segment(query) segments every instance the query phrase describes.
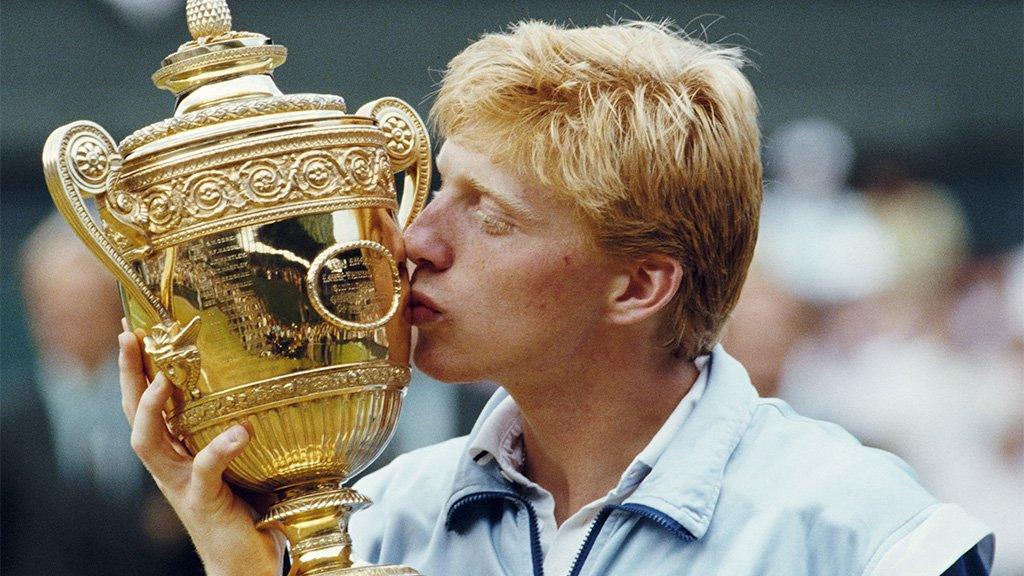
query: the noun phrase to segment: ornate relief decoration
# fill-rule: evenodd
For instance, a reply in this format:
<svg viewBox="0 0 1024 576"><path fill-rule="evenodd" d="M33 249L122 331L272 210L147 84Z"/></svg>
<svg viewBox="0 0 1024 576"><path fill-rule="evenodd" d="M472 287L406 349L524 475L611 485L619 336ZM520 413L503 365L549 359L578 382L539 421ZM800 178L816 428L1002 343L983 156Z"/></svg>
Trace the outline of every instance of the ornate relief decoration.
<svg viewBox="0 0 1024 576"><path fill-rule="evenodd" d="M43 153L44 172L49 190L56 206L78 236L100 259L104 266L114 273L131 297L140 303L153 320L170 321L170 315L163 307L159 297L147 288L142 279L129 263L125 256L127 249L124 236L110 236L106 221L98 225L84 203L90 198L98 204L102 215L104 205L109 204L107 191L121 178L122 158L109 134L95 123L78 121L55 130L47 140Z"/></svg>
<svg viewBox="0 0 1024 576"><path fill-rule="evenodd" d="M351 510L357 510L373 504L371 499L351 489L341 488L292 498L275 504L269 508L267 512L258 522L258 526L263 526L271 523L280 521L288 517L307 513L313 511L339 507L345 507ZM310 542L309 548L320 548L326 541L317 546ZM341 533L333 537L341 537Z"/></svg>
<svg viewBox="0 0 1024 576"><path fill-rule="evenodd" d="M426 128L414 109L402 100L389 96L366 104L357 111L357 115L366 115L374 118L387 139L385 145L393 172L404 171L406 175L400 218L403 227L408 226L425 206L429 193L432 164L429 138Z"/></svg>
<svg viewBox="0 0 1024 576"><path fill-rule="evenodd" d="M187 436L225 419L237 418L275 402L299 402L326 395L361 391L364 387L393 388L398 393L409 382L411 375L409 367L389 366L360 366L328 369L316 372L306 372L250 384L208 396L195 403L187 404L182 412L168 416L168 425L175 436Z"/></svg>
<svg viewBox="0 0 1024 576"><path fill-rule="evenodd" d="M183 329L178 321L158 323L152 327L149 335L144 338L145 350L151 357L158 370L164 373L170 382L185 394L186 401L194 400L202 396L197 387L200 377L200 354L196 342L200 329L200 319L197 315Z"/></svg>
<svg viewBox="0 0 1024 576"><path fill-rule="evenodd" d="M402 158L407 157L412 150L415 144L415 134L412 128L406 120L396 115L385 117L380 127L390 138L387 146L390 154L398 158Z"/></svg>
<svg viewBox="0 0 1024 576"><path fill-rule="evenodd" d="M199 158L192 158L163 168L158 172L142 169L124 177L108 195L108 210L115 219L148 234L150 247L158 249L217 230L296 214L318 212L345 207L395 207L394 177L387 149L362 139L362 145L339 145L311 150L319 141L310 142L308 138L278 144L284 151L252 159L252 155L232 149ZM89 169L89 162L100 162L83 149L80 162ZM149 185L142 187L132 186L145 182Z"/></svg>
<svg viewBox="0 0 1024 576"><path fill-rule="evenodd" d="M195 38L218 35L231 31L231 13L225 0L211 0L204 2L187 2L186 9L186 17L190 33Z"/></svg>
<svg viewBox="0 0 1024 576"><path fill-rule="evenodd" d="M127 155L136 149L162 138L193 129L229 121L277 113L321 110L346 112L345 100L339 96L315 94L296 94L277 97L244 101L224 104L192 112L155 123L138 130L122 140L119 147L123 154Z"/></svg>

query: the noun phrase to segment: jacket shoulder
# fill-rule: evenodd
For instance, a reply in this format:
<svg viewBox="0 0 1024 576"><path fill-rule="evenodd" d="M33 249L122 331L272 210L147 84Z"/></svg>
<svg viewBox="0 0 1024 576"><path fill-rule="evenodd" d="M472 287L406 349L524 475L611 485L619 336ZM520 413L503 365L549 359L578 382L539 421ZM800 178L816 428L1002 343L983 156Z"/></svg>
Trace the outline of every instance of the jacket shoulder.
<svg viewBox="0 0 1024 576"><path fill-rule="evenodd" d="M871 515L884 516L912 509L915 513L938 502L919 483L913 470L900 458L886 451L864 446L854 437L838 425L801 416L784 402L776 399L758 401L748 432L739 445L732 461L741 477L756 470L762 482L743 482L752 495L772 494L770 501L779 505L820 507L822 513L839 517Z"/></svg>
<svg viewBox="0 0 1024 576"><path fill-rule="evenodd" d="M403 454L379 470L360 479L353 488L375 502L370 507L353 515L350 522L354 551L359 558L371 562L378 562L381 550L392 545L388 540L401 540L402 547L410 549L425 548L433 532L437 527L451 489L457 464L465 452L467 437L463 436Z"/></svg>
<svg viewBox="0 0 1024 576"><path fill-rule="evenodd" d="M875 555L925 520L941 504L919 484L911 468L896 456L884 451L863 446L851 435L837 425L800 416L781 400L767 399L757 401L748 431L734 453L724 478L719 505L727 511L726 516L747 518L761 530L779 535L786 534L808 546L804 553L813 567L817 555L829 556L828 565L864 566Z"/></svg>

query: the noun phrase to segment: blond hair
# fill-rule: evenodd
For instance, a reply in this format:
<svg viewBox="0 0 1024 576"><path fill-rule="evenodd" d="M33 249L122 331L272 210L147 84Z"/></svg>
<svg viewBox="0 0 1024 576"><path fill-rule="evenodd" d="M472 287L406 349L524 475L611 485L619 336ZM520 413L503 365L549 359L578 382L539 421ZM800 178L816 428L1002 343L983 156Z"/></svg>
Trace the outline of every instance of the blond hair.
<svg viewBox="0 0 1024 576"><path fill-rule="evenodd" d="M521 22L506 33L485 35L449 62L431 114L438 135L486 153L497 163L532 179L546 189L569 198L599 247L616 256L637 257L656 252L675 256L683 265L683 281L665 316L663 342L679 356L691 358L710 351L738 298L755 245L762 187L756 100L750 84L739 70L745 61L739 48L720 47L686 37L662 24L634 22L574 30L539 22Z"/></svg>

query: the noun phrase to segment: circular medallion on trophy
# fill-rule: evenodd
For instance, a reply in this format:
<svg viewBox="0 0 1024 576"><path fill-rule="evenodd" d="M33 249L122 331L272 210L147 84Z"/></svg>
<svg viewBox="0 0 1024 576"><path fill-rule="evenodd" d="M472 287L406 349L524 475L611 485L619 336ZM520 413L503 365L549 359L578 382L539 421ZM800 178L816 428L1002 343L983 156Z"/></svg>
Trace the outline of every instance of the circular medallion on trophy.
<svg viewBox="0 0 1024 576"><path fill-rule="evenodd" d="M395 259L386 247L373 241L361 240L335 244L322 251L311 263L306 279L307 289L310 301L316 311L328 322L346 330L367 331L382 327L398 312L401 294L401 283L399 270Z"/></svg>

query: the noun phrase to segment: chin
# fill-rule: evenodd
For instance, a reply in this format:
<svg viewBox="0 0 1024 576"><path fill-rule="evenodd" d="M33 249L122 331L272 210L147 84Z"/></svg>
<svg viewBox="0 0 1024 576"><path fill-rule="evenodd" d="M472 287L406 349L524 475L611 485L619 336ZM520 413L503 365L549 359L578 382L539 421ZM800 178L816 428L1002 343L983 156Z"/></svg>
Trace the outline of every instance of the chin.
<svg viewBox="0 0 1024 576"><path fill-rule="evenodd" d="M424 374L442 382L451 383L470 383L483 381L487 379L483 372L471 361L460 360L457 355L446 353L437 346L433 346L421 335L413 351L413 363Z"/></svg>

